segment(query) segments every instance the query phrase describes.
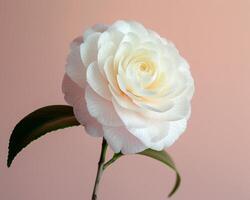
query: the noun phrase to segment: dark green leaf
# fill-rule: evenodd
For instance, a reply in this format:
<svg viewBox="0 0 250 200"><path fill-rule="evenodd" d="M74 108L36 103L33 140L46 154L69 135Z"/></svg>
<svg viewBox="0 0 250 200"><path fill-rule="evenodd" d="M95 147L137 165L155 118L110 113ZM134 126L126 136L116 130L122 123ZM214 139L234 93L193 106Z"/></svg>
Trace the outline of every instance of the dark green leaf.
<svg viewBox="0 0 250 200"><path fill-rule="evenodd" d="M40 137L47 133L55 130L73 126L79 125L79 123L76 119L73 112L73 108L71 106L63 105L52 105L45 107L41 108L31 113L21 120L15 127L10 138L9 147L9 152L8 156L7 165L9 167L17 154L25 147L30 143Z"/></svg>
<svg viewBox="0 0 250 200"><path fill-rule="evenodd" d="M139 153L139 154L147 156L157 160L165 164L174 170L176 174L176 181L174 186L172 190L168 196L171 197L176 191L180 185L181 181L181 179L178 171L172 159L167 153L166 151L157 151L150 149L148 149L144 151Z"/></svg>

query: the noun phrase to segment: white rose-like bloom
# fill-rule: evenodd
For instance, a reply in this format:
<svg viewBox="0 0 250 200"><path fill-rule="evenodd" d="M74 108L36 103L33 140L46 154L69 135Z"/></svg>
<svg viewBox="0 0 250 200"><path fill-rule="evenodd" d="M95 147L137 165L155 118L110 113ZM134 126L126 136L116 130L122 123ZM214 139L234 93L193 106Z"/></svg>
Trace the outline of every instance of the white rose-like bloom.
<svg viewBox="0 0 250 200"><path fill-rule="evenodd" d="M97 25L87 30L82 37L75 39L72 43L66 66L66 73L63 82L63 91L65 95L65 99L74 109L74 113L78 121L84 126L87 133L93 136L104 137L115 153L122 151L124 154L140 152L148 148L156 150L160 150L173 144L176 140L185 130L188 118L190 117L191 109L190 101L194 91L194 82L189 69L189 66L185 59L181 57L178 51L171 42L161 37L153 31L136 22L130 21L118 21L110 26Z"/></svg>

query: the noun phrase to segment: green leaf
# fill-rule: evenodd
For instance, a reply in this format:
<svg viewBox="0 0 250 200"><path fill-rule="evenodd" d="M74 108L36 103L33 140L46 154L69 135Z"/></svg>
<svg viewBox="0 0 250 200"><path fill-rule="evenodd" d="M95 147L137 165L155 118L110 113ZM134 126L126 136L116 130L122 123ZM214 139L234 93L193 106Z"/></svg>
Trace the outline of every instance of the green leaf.
<svg viewBox="0 0 250 200"><path fill-rule="evenodd" d="M167 155L167 152L163 150L164 151L157 151L150 149L148 149L144 151L139 153L141 155L147 156L157 160L165 164L174 170L176 174L176 181L174 186L172 190L168 196L169 197L170 197L176 192L179 187L181 182L181 178L179 173L172 159L168 153Z"/></svg>
<svg viewBox="0 0 250 200"><path fill-rule="evenodd" d="M138 153L138 154L150 157L151 158L155 159L163 163L175 171L176 175L176 181L174 186L172 190L168 196L169 197L170 197L176 192L179 187L181 182L181 178L177 169L172 159L169 154L165 151L156 151L151 149L147 149L142 152ZM118 159L124 155L125 154L119 153L115 153L111 159L107 162L104 164L103 169L104 170Z"/></svg>
<svg viewBox="0 0 250 200"><path fill-rule="evenodd" d="M52 105L50 106L44 107L34 111L21 120L15 127L11 135L9 143L9 152L8 156L7 165L9 167L16 156L23 148L33 141L49 132L60 129L72 126L80 125L76 119L73 112L73 108L71 106L63 105Z"/></svg>

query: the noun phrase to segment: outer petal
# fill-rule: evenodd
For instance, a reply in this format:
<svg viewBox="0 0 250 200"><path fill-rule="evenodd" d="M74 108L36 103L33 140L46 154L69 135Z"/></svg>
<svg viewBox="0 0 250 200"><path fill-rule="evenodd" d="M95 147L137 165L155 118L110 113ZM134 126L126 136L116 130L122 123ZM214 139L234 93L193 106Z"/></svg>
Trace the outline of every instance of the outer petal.
<svg viewBox="0 0 250 200"><path fill-rule="evenodd" d="M97 60L98 50L97 43L98 45L98 40L101 34L101 33L96 32L87 37L86 41L80 45L80 53L82 61L85 67L87 67L93 62Z"/></svg>
<svg viewBox="0 0 250 200"><path fill-rule="evenodd" d="M125 34L131 31L131 28L128 22L127 24L127 21L119 20L117 21L109 27L109 31L111 28L111 30L113 29L123 33L124 34Z"/></svg>
<svg viewBox="0 0 250 200"><path fill-rule="evenodd" d="M90 86L94 91L107 100L109 100L111 99L111 95L110 91L108 87L108 81L104 78L99 70L97 62L94 62L90 64L87 70L87 81Z"/></svg>
<svg viewBox="0 0 250 200"><path fill-rule="evenodd" d="M183 98L175 101L175 103L173 107L165 112L153 112L149 110L142 112L143 115L153 120L174 121L176 121L184 118L188 119L187 116L189 115L191 107L190 105L190 101L187 100L187 98Z"/></svg>
<svg viewBox="0 0 250 200"><path fill-rule="evenodd" d="M115 50L116 50L114 43L110 41L105 41L107 42L102 45L101 45L98 51L98 64L100 71L105 78L105 74L104 69L105 64L109 58L110 57L115 54ZM99 42L101 38L102 37L100 37Z"/></svg>
<svg viewBox="0 0 250 200"><path fill-rule="evenodd" d="M129 131L139 139L143 142L143 144L149 148L159 151L165 149L163 148L168 147L172 145L186 129L187 120L185 119L181 119L183 120L175 121L171 122L159 123L158 122L152 123L146 127L142 128L128 128Z"/></svg>
<svg viewBox="0 0 250 200"><path fill-rule="evenodd" d="M96 32L100 32L101 33L107 30L108 26L103 24L98 24L94 25L94 26L90 28L85 31L83 36L84 40L88 40L86 39L92 34Z"/></svg>
<svg viewBox="0 0 250 200"><path fill-rule="evenodd" d="M76 83L81 87L84 88L85 82L86 78L85 80L86 69L83 64L81 60L80 53L80 46L82 42L82 38L81 37L77 37L71 44L71 49L67 59L66 68L66 72L69 77Z"/></svg>
<svg viewBox="0 0 250 200"><path fill-rule="evenodd" d="M118 102L114 99L112 99L115 110L121 119L122 121L125 125L127 127L136 128L134 127L141 128L146 127L150 122L150 120L142 115L134 111L126 109L118 104Z"/></svg>
<svg viewBox="0 0 250 200"><path fill-rule="evenodd" d="M185 119L183 119L181 120L169 122L170 123L169 127L170 126L167 137L164 140L164 146L167 147L171 146L180 136L185 131L187 124L187 120Z"/></svg>
<svg viewBox="0 0 250 200"><path fill-rule="evenodd" d="M164 143L160 141L162 141L167 136L169 128L169 124L170 123L166 122L163 124L152 122L152 123L147 125L147 126L140 128L127 127L128 130L135 136L142 141L143 144L149 148L160 151L161 150L164 148Z"/></svg>
<svg viewBox="0 0 250 200"><path fill-rule="evenodd" d="M128 32L133 32L138 34L139 35L143 36L148 34L148 33L144 26L143 25L138 23L134 21L128 21L118 20L120 21L116 21L112 26L111 25L109 29L114 29L119 31L125 34L130 33Z"/></svg>
<svg viewBox="0 0 250 200"><path fill-rule="evenodd" d="M73 106L74 113L77 119L85 128L86 132L93 136L94 136L98 137L103 136L103 132L102 127L97 121L96 119L90 116L87 110L84 95L84 89L80 87L74 82L70 79L68 75L65 74L62 85L62 89L64 94L65 94L65 98L66 102Z"/></svg>
<svg viewBox="0 0 250 200"><path fill-rule="evenodd" d="M113 106L112 102L105 99L100 96L95 92L88 86L86 87L85 96L88 111L92 117L96 118L98 122L102 124L102 125L114 127L124 126L124 125L119 117L115 111Z"/></svg>
<svg viewBox="0 0 250 200"><path fill-rule="evenodd" d="M103 128L104 132L104 136L110 146L115 153L117 153L121 151L124 154L131 154L140 152L146 149L147 147L144 145L142 143L139 139L134 136L123 127L110 127L104 126Z"/></svg>

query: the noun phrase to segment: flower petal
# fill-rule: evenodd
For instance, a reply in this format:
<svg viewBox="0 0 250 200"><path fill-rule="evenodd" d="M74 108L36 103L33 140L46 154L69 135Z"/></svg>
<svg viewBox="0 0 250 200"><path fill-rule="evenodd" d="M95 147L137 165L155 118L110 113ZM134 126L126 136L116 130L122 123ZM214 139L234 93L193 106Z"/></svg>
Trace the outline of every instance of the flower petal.
<svg viewBox="0 0 250 200"><path fill-rule="evenodd" d="M121 152L124 154L131 154L140 152L146 149L147 147L144 145L143 145L141 141L129 132L123 127L109 127L105 126L103 127L104 133L104 137L107 141L110 146L115 153Z"/></svg>
<svg viewBox="0 0 250 200"><path fill-rule="evenodd" d="M67 74L65 74L63 79L62 86L62 91L64 94L65 101L70 105L73 106L81 97L84 93L84 89L82 88L74 82L71 79Z"/></svg>
<svg viewBox="0 0 250 200"><path fill-rule="evenodd" d="M85 80L86 69L83 64L81 60L80 53L80 46L82 42L82 38L81 37L77 37L71 44L71 49L67 59L66 68L66 72L69 77L76 83L81 87L84 88L86 79Z"/></svg>
<svg viewBox="0 0 250 200"><path fill-rule="evenodd" d="M86 107L86 104L84 96L84 89L79 86L74 82L71 80L67 74L65 74L62 85L62 89L65 96L65 98L66 102L73 106L73 109L75 116L80 123L84 126L87 133L91 135L96 137L100 137L103 136L103 132L101 124L98 123L96 119L90 116Z"/></svg>
<svg viewBox="0 0 250 200"><path fill-rule="evenodd" d="M107 30L108 26L103 24L98 24L94 25L94 26L90 28L85 31L83 37L85 42L85 39L86 41L88 37L92 34L96 32L100 32L101 33Z"/></svg>
<svg viewBox="0 0 250 200"><path fill-rule="evenodd" d="M120 118L127 128L128 127L134 127L132 128L139 127L143 127L147 126L148 123L150 123L150 120L146 118L142 115L134 111L123 108L125 107L120 106L118 102L113 97L112 101L115 109Z"/></svg>
<svg viewBox="0 0 250 200"><path fill-rule="evenodd" d="M142 141L144 145L152 149L159 151L163 150L166 147L168 147L172 145L186 129L187 120L186 119L182 119L182 120L170 122L166 121L165 123L153 122L147 126L142 128L132 128L128 127L128 130L134 135Z"/></svg>
<svg viewBox="0 0 250 200"><path fill-rule="evenodd" d="M111 95L110 91L108 87L108 81L104 79L104 78L101 74L99 70L97 62L92 62L87 69L87 81L91 88L98 94L104 98L108 100L111 100Z"/></svg>
<svg viewBox="0 0 250 200"><path fill-rule="evenodd" d="M128 32L133 32L138 34L139 35L143 36L148 34L148 32L143 25L138 23L134 21L129 21L120 20L116 21L113 25L111 25L109 29L114 29L119 31L125 34L130 33Z"/></svg>
<svg viewBox="0 0 250 200"><path fill-rule="evenodd" d="M164 112L156 112L149 110L145 110L143 113L143 115L153 120L174 121L176 121L184 118L188 119L187 116L189 116L190 110L191 110L190 101L187 100L187 98L181 98L183 99L176 100L171 108Z"/></svg>
<svg viewBox="0 0 250 200"><path fill-rule="evenodd" d="M116 49L114 43L112 42L108 42L107 40L106 44L103 45L99 48L98 53L98 63L99 69L103 76L105 77L105 75L104 68L105 64L109 58L110 57L113 55L114 55Z"/></svg>
<svg viewBox="0 0 250 200"><path fill-rule="evenodd" d="M119 91L120 90L118 85L117 82L116 78L117 74L115 74L115 70L113 64L113 57L110 56L106 61L104 67L104 71L106 78L108 81L110 86L117 91Z"/></svg>
<svg viewBox="0 0 250 200"><path fill-rule="evenodd" d="M117 114L111 101L109 101L103 98L96 93L91 87L87 86L86 89L85 93L85 97L87 105L88 112L89 112L91 116L97 119L97 121L103 125L114 127L122 126L124 125L121 120Z"/></svg>
<svg viewBox="0 0 250 200"><path fill-rule="evenodd" d="M176 121L171 121L169 126L170 126L169 129L167 137L164 140L164 146L167 147L171 146L180 136L185 130L187 125L187 121L184 117L184 119Z"/></svg>
<svg viewBox="0 0 250 200"><path fill-rule="evenodd" d="M97 60L98 49L97 46L98 40L101 34L102 33L96 32L87 37L86 41L80 45L80 53L82 61L85 67L87 67L93 62Z"/></svg>

